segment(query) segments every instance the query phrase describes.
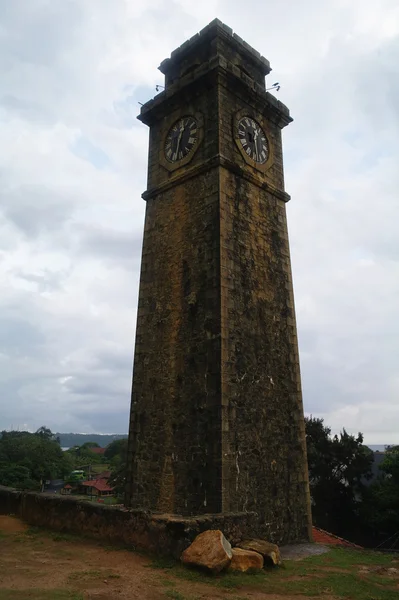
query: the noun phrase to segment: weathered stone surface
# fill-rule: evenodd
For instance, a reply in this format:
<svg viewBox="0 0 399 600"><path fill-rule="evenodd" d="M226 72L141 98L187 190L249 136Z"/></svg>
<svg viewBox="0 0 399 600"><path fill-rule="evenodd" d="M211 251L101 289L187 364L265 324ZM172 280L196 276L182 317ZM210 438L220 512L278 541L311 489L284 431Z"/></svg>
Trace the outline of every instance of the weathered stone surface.
<svg viewBox="0 0 399 600"><path fill-rule="evenodd" d="M233 556L228 569L234 571L246 572L250 570L261 570L264 565L264 560L262 555L257 552L251 550L247 550L239 548L233 548L232 551Z"/></svg>
<svg viewBox="0 0 399 600"><path fill-rule="evenodd" d="M206 568L216 573L221 571L230 564L232 557L232 550L230 544L220 530L208 530L197 536L194 541L183 553L180 560L185 564Z"/></svg>
<svg viewBox="0 0 399 600"><path fill-rule="evenodd" d="M305 437L293 293L286 216L281 129L290 121L288 110L264 91L265 66L237 37L229 36L217 25L195 39L164 66L166 91L141 109L141 118L150 128L147 201L136 334L126 500L127 507L187 516L248 511L262 515L255 537L270 539L280 544L309 540L311 523ZM190 114L198 120L198 141L195 151L173 164L165 159L165 138L175 121ZM263 127L271 152L265 164L248 162L236 138L238 119L249 115Z"/></svg>
<svg viewBox="0 0 399 600"><path fill-rule="evenodd" d="M266 541L258 539L252 540L246 540L237 544L238 548L246 550L250 550L261 554L264 559L266 564L277 565L281 564L281 557L279 549L277 545Z"/></svg>
<svg viewBox="0 0 399 600"><path fill-rule="evenodd" d="M162 556L173 557L178 560L186 547L200 534L209 530L222 530L229 541L234 545L244 538L256 537L257 515L253 513L224 513L201 515L193 517L165 514L152 514L145 511L86 502L71 496L20 491L0 485L0 515L14 514L30 525L48 528L57 531L74 533L111 543L120 544Z"/></svg>

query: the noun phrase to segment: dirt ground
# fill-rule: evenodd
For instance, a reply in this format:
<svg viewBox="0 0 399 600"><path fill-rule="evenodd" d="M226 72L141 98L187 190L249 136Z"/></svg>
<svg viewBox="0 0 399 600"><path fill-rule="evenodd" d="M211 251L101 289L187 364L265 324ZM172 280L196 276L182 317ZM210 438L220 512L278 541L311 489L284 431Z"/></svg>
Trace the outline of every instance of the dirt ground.
<svg viewBox="0 0 399 600"><path fill-rule="evenodd" d="M208 582L195 576L191 579L183 567L161 568L162 564L157 564L150 558L128 550L111 548L76 537L30 528L18 519L10 516L0 516L0 600L168 600L219 600L223 599L238 600L309 600L320 592L324 600L333 600L337 597L316 578L323 572L333 571L332 575L340 577L341 569L326 566L321 569L319 565L312 581L319 581L321 586L308 595L297 585L304 579L301 571L284 573L286 582L295 586L295 593L291 594L291 588L278 594L266 592L273 578L261 578L256 582L256 576L246 576L251 579L251 586L245 582L236 589L219 585L216 578L209 578ZM392 600L397 597L397 591L388 591L382 595L372 595L375 600ZM384 566L382 576L390 572L399 573L397 561L388 564L388 570ZM367 581L365 596L345 593L344 597L360 599L370 598ZM358 581L370 576L370 567L364 567L366 571ZM298 565L298 556L293 557L292 565ZM393 588L394 580L388 590L399 589L399 583ZM283 573L279 571L276 575L279 580ZM183 571L184 576L179 575L179 568ZM225 581L230 576L224 575Z"/></svg>
<svg viewBox="0 0 399 600"><path fill-rule="evenodd" d="M85 600L158 600L170 598L178 600L217 600L225 598L232 600L282 600L282 596L270 595L257 591L233 590L215 590L212 586L170 577L166 571L150 567L151 559L126 550L109 549L91 542L55 534L31 531L25 524L15 517L7 516L0 516L0 571L0 599L14 596L1 594L2 590L43 590L54 591L54 598L58 598L59 591L80 592ZM289 597L285 596L284 600L298 600L298 596Z"/></svg>

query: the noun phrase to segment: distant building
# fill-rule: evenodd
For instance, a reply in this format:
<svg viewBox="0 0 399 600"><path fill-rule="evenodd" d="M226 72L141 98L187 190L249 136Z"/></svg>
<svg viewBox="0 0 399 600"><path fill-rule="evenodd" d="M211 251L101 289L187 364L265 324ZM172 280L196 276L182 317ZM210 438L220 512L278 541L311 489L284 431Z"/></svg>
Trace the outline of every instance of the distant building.
<svg viewBox="0 0 399 600"><path fill-rule="evenodd" d="M94 447L89 449L94 453L98 455L104 455L106 449L101 447Z"/></svg>
<svg viewBox="0 0 399 600"><path fill-rule="evenodd" d="M97 480L92 480L80 482L80 493L96 496L98 497L111 496L113 493L114 488L109 485L107 479L95 479Z"/></svg>

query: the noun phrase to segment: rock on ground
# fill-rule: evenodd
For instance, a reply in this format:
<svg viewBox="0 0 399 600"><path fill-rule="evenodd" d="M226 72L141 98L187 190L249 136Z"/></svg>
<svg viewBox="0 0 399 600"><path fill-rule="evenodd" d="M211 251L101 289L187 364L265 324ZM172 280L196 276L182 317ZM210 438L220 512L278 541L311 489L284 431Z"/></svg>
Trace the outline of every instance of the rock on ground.
<svg viewBox="0 0 399 600"><path fill-rule="evenodd" d="M206 568L215 573L217 573L221 571L230 564L232 557L232 551L231 546L220 530L207 530L197 536L193 542L181 555L181 561L185 564Z"/></svg>
<svg viewBox="0 0 399 600"><path fill-rule="evenodd" d="M232 553L233 554L231 562L228 568L230 570L244 572L251 570L259 570L263 569L264 564L264 560L262 555L257 552L250 550L246 550L239 548L233 548Z"/></svg>
<svg viewBox="0 0 399 600"><path fill-rule="evenodd" d="M280 552L278 546L267 541L258 539L252 540L246 540L236 545L238 547L245 550L250 550L258 553L262 555L266 564L274 566L275 565L280 565L282 561L281 560Z"/></svg>

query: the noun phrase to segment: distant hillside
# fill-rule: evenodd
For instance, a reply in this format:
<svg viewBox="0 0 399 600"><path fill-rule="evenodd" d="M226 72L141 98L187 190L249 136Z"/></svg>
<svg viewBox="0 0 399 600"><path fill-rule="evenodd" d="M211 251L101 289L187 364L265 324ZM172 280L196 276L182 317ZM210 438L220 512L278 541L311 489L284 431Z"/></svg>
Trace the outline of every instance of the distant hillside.
<svg viewBox="0 0 399 600"><path fill-rule="evenodd" d="M68 433L57 433L55 434L60 440L60 444L62 448L69 448L75 446L80 446L87 442L93 442L97 443L101 447L105 447L113 441L120 439L126 438L129 436L126 434L90 434Z"/></svg>
<svg viewBox="0 0 399 600"><path fill-rule="evenodd" d="M370 445L369 443L368 447L372 450L375 451L384 452L387 446L388 445L380 445L382 444L374 445Z"/></svg>

